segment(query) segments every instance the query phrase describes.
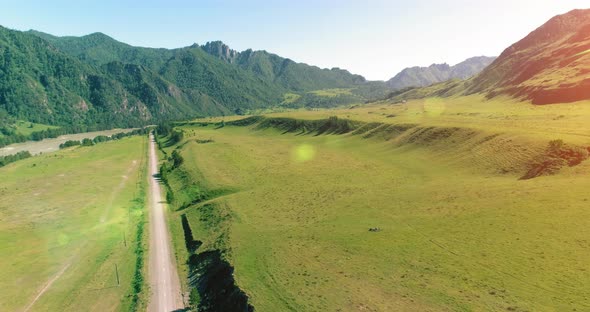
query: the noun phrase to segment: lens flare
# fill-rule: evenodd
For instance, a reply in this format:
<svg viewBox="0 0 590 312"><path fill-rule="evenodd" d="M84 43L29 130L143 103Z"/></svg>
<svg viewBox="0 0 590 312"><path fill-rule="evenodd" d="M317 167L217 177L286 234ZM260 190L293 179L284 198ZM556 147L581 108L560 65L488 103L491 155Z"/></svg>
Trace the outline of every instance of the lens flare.
<svg viewBox="0 0 590 312"><path fill-rule="evenodd" d="M308 144L301 144L295 149L293 157L296 162L306 162L312 160L315 156L316 152L314 147Z"/></svg>
<svg viewBox="0 0 590 312"><path fill-rule="evenodd" d="M59 233L57 239L58 246L62 246L66 245L70 242L70 238L64 233Z"/></svg>
<svg viewBox="0 0 590 312"><path fill-rule="evenodd" d="M435 117L441 115L446 109L446 105L444 101L443 100L435 99L426 99L424 102L424 107L423 107L425 115L428 116Z"/></svg>

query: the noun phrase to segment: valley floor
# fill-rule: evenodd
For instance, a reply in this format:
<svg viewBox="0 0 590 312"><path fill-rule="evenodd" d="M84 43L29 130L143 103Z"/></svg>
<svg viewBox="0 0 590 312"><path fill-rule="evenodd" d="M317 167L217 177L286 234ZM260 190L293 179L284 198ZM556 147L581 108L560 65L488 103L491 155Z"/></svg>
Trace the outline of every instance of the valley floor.
<svg viewBox="0 0 590 312"><path fill-rule="evenodd" d="M105 311L128 310L137 307L142 308L142 296L134 297L135 290L145 289L141 276L141 266L137 269L138 254L142 258L141 228L144 222L144 203L146 175L147 138L136 136L87 147L76 147L19 161L0 169L0 276L0 311Z"/></svg>
<svg viewBox="0 0 590 312"><path fill-rule="evenodd" d="M585 106L560 114L552 107L519 108L507 113L502 110L503 103L487 103L476 115L468 116L467 102L460 98L456 104L435 99L433 103L413 102L406 106L384 104L345 110L294 113L271 117L318 119L330 116L385 123L365 132L320 135L281 127L281 119L275 119L274 127L248 126L183 125L184 141L167 149L169 153L176 149L184 160L169 176L177 211L170 220L180 262L188 258L180 218L185 215L199 244L197 253L219 250L233 267L236 283L249 297L257 311L581 311L590 309L590 258L589 161L562 169L558 174L527 180L518 180L530 164L545 148L549 140L562 139L569 143L590 145L587 126L575 128L590 117ZM188 268L182 267L181 277L186 280Z"/></svg>

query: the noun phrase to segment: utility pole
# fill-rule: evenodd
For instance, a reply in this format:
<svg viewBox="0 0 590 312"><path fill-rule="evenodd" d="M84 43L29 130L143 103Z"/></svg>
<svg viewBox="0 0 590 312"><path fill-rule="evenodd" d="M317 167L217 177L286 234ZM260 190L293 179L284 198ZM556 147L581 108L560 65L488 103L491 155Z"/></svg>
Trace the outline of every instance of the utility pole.
<svg viewBox="0 0 590 312"><path fill-rule="evenodd" d="M118 270L117 264L115 264L116 277L117 281L117 286L120 286L120 284Z"/></svg>
<svg viewBox="0 0 590 312"><path fill-rule="evenodd" d="M126 235L124 231L123 235L124 241L124 246L127 247L126 240Z"/></svg>

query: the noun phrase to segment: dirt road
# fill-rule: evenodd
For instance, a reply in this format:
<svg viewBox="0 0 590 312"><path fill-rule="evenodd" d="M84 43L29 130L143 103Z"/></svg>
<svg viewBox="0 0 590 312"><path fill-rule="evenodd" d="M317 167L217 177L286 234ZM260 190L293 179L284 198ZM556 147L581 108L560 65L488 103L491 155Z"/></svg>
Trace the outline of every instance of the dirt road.
<svg viewBox="0 0 590 312"><path fill-rule="evenodd" d="M149 153L149 163L150 233L149 274L151 289L150 304L149 302L148 311L167 312L177 310L184 308L181 292L181 288L176 266L176 262L173 255L170 237L167 225L165 207L162 199L159 181L155 177L158 172L158 164L154 139L150 134Z"/></svg>

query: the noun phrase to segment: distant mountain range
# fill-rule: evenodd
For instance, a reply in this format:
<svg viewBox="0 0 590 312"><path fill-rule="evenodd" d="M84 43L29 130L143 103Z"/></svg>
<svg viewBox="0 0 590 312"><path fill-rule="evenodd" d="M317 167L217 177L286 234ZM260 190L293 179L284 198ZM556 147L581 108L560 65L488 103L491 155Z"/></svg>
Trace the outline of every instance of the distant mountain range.
<svg viewBox="0 0 590 312"><path fill-rule="evenodd" d="M454 80L419 89L415 89L404 92L391 93L394 99L402 99L421 98L433 96L449 96L479 94L483 94L488 98L493 98L501 95L508 96L524 101L529 101L535 104L546 104L567 103L590 99L590 9L584 10L574 10L562 15L556 16L521 40L507 48L496 60L477 75L467 80Z"/></svg>
<svg viewBox="0 0 590 312"><path fill-rule="evenodd" d="M496 61L466 84L466 94L479 93L484 93L491 97L502 94L506 94L524 100L529 100L536 104L564 103L590 99L590 9L584 10L574 10L562 15L556 16L521 40L505 50Z"/></svg>
<svg viewBox="0 0 590 312"><path fill-rule="evenodd" d="M18 119L54 125L94 125L98 128L134 126L170 119L184 119L198 116L232 114L282 105L293 106L327 107L353 101L358 102L386 94L387 88L383 82L368 82L362 77L337 68L324 69L300 63L263 51L235 52L221 42L211 42L203 46L197 45L175 49L159 49L135 47L117 41L99 32L81 37L58 37L36 31L21 32L0 27L0 111ZM347 89L340 95L319 99L309 92L323 89ZM285 101L286 95L295 100Z"/></svg>
<svg viewBox="0 0 590 312"><path fill-rule="evenodd" d="M473 57L453 66L446 64L433 64L428 67L412 67L404 69L394 77L387 81L385 85L394 90L399 90L411 87L423 87L453 79L467 79L479 73L494 61L496 57L479 56L481 57Z"/></svg>

